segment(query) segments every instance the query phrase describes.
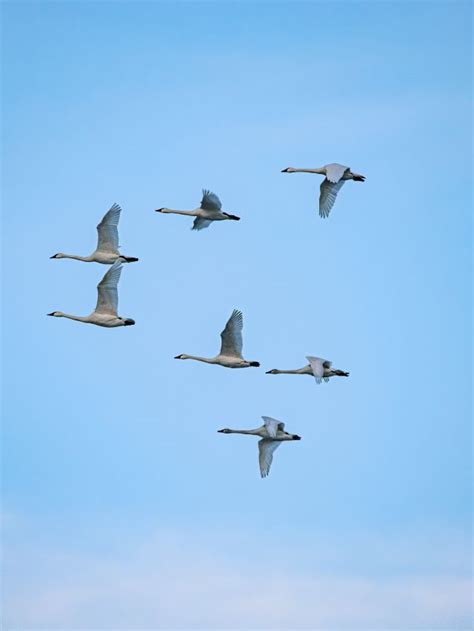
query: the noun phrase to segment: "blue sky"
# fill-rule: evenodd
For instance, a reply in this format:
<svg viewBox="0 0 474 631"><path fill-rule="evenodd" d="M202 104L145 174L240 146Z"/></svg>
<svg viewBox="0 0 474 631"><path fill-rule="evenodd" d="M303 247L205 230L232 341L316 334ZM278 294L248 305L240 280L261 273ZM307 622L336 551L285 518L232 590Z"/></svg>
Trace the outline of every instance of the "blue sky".
<svg viewBox="0 0 474 631"><path fill-rule="evenodd" d="M3 166L4 338L3 491L4 623L6 629L470 629L471 436L470 432L471 130L470 69L471 6L463 2L211 3L37 2L3 4ZM119 314L136 319L136 327L108 330L44 316L54 309L85 315L95 306L97 284L106 267L47 258L58 251L87 254L95 247L95 225L114 201L122 204L121 251L141 261L124 268L119 288ZM281 419L304 440L278 450L269 479L259 479L255 439L217 434L222 426L257 427L263 414ZM211 355L219 349L219 333L234 307L244 312L244 355L261 362L263 368L235 371L172 359L179 353ZM317 167L336 160L367 176L365 184L347 183L326 222L317 217L318 176L280 174L284 166ZM154 214L155 207L194 208L204 187L220 195L225 210L243 218L193 233L190 219ZM303 367L307 353L329 358L351 376L318 387L308 377L266 376L265 369Z"/></svg>

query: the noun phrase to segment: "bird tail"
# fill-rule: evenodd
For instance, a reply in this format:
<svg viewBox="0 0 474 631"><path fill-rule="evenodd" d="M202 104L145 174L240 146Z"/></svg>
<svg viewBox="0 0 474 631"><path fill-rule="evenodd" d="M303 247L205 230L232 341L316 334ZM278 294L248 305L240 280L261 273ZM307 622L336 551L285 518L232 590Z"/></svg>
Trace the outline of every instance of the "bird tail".
<svg viewBox="0 0 474 631"><path fill-rule="evenodd" d="M121 256L121 258L125 260L128 263L135 262L139 261L139 259L135 257L131 257Z"/></svg>
<svg viewBox="0 0 474 631"><path fill-rule="evenodd" d="M365 176L358 174L353 173L352 176L353 176L353 180L356 181L364 182L366 178Z"/></svg>
<svg viewBox="0 0 474 631"><path fill-rule="evenodd" d="M335 375L340 376L347 377L349 376L349 372L347 372L340 370L336 370L334 371Z"/></svg>
<svg viewBox="0 0 474 631"><path fill-rule="evenodd" d="M232 220L240 221L240 217L230 214L224 212L223 214L229 219Z"/></svg>

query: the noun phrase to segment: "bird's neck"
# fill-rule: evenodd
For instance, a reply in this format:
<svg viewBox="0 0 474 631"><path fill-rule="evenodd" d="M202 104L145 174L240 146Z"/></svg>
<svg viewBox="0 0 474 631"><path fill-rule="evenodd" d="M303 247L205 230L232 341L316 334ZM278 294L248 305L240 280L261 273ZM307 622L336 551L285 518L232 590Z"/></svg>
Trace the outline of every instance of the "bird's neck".
<svg viewBox="0 0 474 631"><path fill-rule="evenodd" d="M228 433L240 434L251 435L260 435L260 431L259 429L249 430L244 430L230 429Z"/></svg>
<svg viewBox="0 0 474 631"><path fill-rule="evenodd" d="M212 364L216 363L216 359L214 358L208 358L197 356L186 355L185 358L210 364Z"/></svg>
<svg viewBox="0 0 474 631"><path fill-rule="evenodd" d="M63 317L69 319L82 322L89 322L89 316L80 316L64 313L61 312L61 315L58 317Z"/></svg>
<svg viewBox="0 0 474 631"><path fill-rule="evenodd" d="M322 168L311 169L297 168L294 169L293 172L311 173L315 174L326 175L326 170L323 166Z"/></svg>
<svg viewBox="0 0 474 631"><path fill-rule="evenodd" d="M92 256L91 255L87 256L83 256L71 254L63 254L62 258L65 258L77 260L87 262L92 262L93 260Z"/></svg>
<svg viewBox="0 0 474 631"><path fill-rule="evenodd" d="M287 370L277 370L276 373L279 374L305 374L306 371L305 368L299 368L301 369Z"/></svg>
<svg viewBox="0 0 474 631"><path fill-rule="evenodd" d="M162 211L160 212L167 214L176 214L190 216L198 216L198 211L196 210L189 211L183 210L177 210L165 208L164 208L160 210Z"/></svg>

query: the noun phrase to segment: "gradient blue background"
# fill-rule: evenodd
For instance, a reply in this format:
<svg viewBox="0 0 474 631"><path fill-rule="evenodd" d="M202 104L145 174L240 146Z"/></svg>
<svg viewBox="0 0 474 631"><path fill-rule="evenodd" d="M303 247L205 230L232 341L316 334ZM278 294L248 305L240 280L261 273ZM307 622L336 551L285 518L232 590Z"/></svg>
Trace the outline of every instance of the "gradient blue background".
<svg viewBox="0 0 474 631"><path fill-rule="evenodd" d="M139 3L40 2L3 4L4 308L3 534L5 628L158 629L345 628L470 629L470 390L471 159L470 148L471 6L465 2L209 3ZM140 263L124 267L119 288L119 314L136 319L136 327L108 330L44 316L53 309L85 315L91 311L105 266L47 259L58 251L88 255L95 246L97 222L114 201L124 207L119 230L123 254L140 257ZM257 427L262 413L281 419L304 440L278 450L269 479L259 479L255 439L215 433L222 426ZM244 356L261 362L263 368L235 371L172 359L178 352L211 356L219 349L219 333L234 307L244 312ZM317 217L318 176L280 174L282 167L317 167L336 160L367 176L366 184L347 183L327 221ZM242 216L241 222L216 224L201 233L190 232L191 219L154 214L155 207L194 208L204 186L219 194L225 210ZM265 369L303 367L306 353L326 357L351 375L317 387L309 377L265 376ZM159 601L170 565L177 568L176 603ZM137 579L133 587L113 580L120 574ZM370 590L366 600L356 591L362 582ZM146 562L135 557L145 547Z"/></svg>

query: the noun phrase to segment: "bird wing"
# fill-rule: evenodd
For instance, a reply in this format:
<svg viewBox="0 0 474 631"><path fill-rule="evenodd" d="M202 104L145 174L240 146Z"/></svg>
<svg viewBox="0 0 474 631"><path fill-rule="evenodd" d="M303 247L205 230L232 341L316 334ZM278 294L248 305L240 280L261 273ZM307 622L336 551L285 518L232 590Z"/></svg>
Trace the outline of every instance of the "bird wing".
<svg viewBox="0 0 474 631"><path fill-rule="evenodd" d="M212 222L212 220L205 219L200 217L196 217L193 223L192 230L200 230L208 227Z"/></svg>
<svg viewBox="0 0 474 631"><path fill-rule="evenodd" d="M335 202L338 193L344 184L344 180L340 180L336 183L331 183L328 179L324 179L320 186L319 209L319 215L324 218L327 218Z"/></svg>
<svg viewBox="0 0 474 631"><path fill-rule="evenodd" d="M309 362L314 376L317 383L321 383L321 381L324 375L324 364L326 360L319 358L311 356L307 356L306 358Z"/></svg>
<svg viewBox="0 0 474 631"><path fill-rule="evenodd" d="M221 338L222 340L220 354L226 356L242 358L242 351L243 343L242 339L243 317L241 311L234 309L224 329L221 333Z"/></svg>
<svg viewBox="0 0 474 631"><path fill-rule="evenodd" d="M107 272L97 286L98 294L97 306L94 312L99 313L117 315L118 301L118 293L117 286L120 278L122 267L122 260L117 260Z"/></svg>
<svg viewBox="0 0 474 631"><path fill-rule="evenodd" d="M203 195L200 206L202 209L220 211L222 207L221 201L216 194L208 190L203 189Z"/></svg>
<svg viewBox="0 0 474 631"><path fill-rule="evenodd" d="M120 219L121 208L118 204L114 204L104 216L101 221L97 226L98 236L97 250L113 252L118 254L119 243L118 228L119 219Z"/></svg>
<svg viewBox="0 0 474 631"><path fill-rule="evenodd" d="M338 183L343 176L345 172L349 169L349 167L336 163L332 163L325 166L326 172L326 178L332 183Z"/></svg>
<svg viewBox="0 0 474 631"><path fill-rule="evenodd" d="M273 453L278 447L282 442L265 438L258 441L259 455L259 462L261 477L263 478L268 476L273 459Z"/></svg>
<svg viewBox="0 0 474 631"><path fill-rule="evenodd" d="M285 424L284 423L270 417L262 416L263 421L264 419L264 424L270 437L276 438L278 430L284 431Z"/></svg>

